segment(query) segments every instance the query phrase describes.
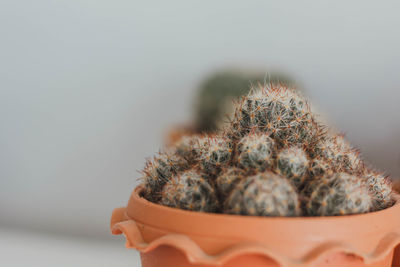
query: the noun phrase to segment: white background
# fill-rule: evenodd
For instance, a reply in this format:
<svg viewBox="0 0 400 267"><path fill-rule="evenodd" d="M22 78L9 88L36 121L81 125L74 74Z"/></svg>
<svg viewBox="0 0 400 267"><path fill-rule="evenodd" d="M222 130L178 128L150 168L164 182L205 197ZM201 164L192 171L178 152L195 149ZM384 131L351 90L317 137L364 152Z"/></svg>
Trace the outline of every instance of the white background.
<svg viewBox="0 0 400 267"><path fill-rule="evenodd" d="M159 150L168 127L190 121L194 93L201 80L214 70L232 66L265 70L278 69L286 71L296 78L320 108L364 153L367 159L396 176L400 175L400 117L399 112L400 90L399 64L400 60L399 1L124 1L53 1L1 0L0 5L0 229L5 233L0 249L8 248L4 266L26 266L14 241L25 235L31 250L38 249L29 260L31 266L55 265L50 259L39 259L44 253L65 253L62 257L78 266L99 265L94 262L82 262L78 250L92 249L93 242L101 247L99 255L120 262L120 266L130 266L137 261L137 254L126 254L122 238L110 238L108 223L113 207L124 206L139 177L137 171L143 167L144 159ZM47 249L34 244L55 244ZM62 246L58 244L64 240L71 240Z"/></svg>

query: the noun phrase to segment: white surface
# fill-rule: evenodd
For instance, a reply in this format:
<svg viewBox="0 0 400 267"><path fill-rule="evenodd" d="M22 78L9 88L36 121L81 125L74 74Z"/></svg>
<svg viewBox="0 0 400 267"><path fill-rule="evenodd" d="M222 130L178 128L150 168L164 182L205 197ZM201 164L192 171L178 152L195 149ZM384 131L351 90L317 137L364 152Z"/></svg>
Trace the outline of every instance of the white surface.
<svg viewBox="0 0 400 267"><path fill-rule="evenodd" d="M178 1L40 0L0 0L0 225L10 225L107 239L110 214L114 207L125 205L139 175L136 170L143 168L145 158L157 151L162 142L162 136L167 127L189 120L193 91L204 75L221 66L258 67L265 69L277 66L298 78L309 94L319 103L321 108L377 165L399 175L400 171L400 121L399 110L400 88L399 72L400 66L399 1Z"/></svg>
<svg viewBox="0 0 400 267"><path fill-rule="evenodd" d="M88 267L95 266L136 267L140 267L140 256L136 251L125 248L123 241L119 242L108 242L75 238L55 235L56 236L34 233L23 231L18 231L0 228L0 266L9 267L65 267L77 266Z"/></svg>

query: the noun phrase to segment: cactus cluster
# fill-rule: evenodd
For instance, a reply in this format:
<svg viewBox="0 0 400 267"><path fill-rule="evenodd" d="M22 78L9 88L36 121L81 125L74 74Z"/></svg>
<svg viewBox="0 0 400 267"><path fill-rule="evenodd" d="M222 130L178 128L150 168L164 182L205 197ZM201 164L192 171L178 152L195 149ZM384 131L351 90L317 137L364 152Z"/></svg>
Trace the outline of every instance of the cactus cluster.
<svg viewBox="0 0 400 267"><path fill-rule="evenodd" d="M188 170L173 176L164 186L161 192L161 196L160 203L167 206L176 207L187 210L192 210L210 212L215 212L218 208L215 192L213 187L209 184L205 178L203 178L201 173L195 170Z"/></svg>
<svg viewBox="0 0 400 267"><path fill-rule="evenodd" d="M312 113L308 102L299 92L284 84L274 84L262 85L258 84L254 87L234 105L235 114L228 126L216 133L184 136L174 144L148 162L143 172L143 196L150 201L171 207L197 211L259 216L331 216L364 213L384 209L393 205L394 201L391 185L387 176L366 166L358 151L350 145L344 135L336 133L318 120L317 116Z"/></svg>

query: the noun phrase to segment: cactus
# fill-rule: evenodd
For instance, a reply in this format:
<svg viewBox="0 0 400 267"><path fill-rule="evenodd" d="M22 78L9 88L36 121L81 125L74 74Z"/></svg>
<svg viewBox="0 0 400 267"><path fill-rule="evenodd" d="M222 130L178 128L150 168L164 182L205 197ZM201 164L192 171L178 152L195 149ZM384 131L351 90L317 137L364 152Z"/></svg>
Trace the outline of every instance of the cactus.
<svg viewBox="0 0 400 267"><path fill-rule="evenodd" d="M222 198L226 198L237 184L238 183L246 177L246 175L245 171L239 168L235 167L230 167L232 168L227 168L222 171L215 181L215 183L217 190L219 194Z"/></svg>
<svg viewBox="0 0 400 267"><path fill-rule="evenodd" d="M162 190L160 203L166 206L188 210L194 211L215 212L218 208L218 204L214 189L202 176L197 170L189 170L173 176L165 185Z"/></svg>
<svg viewBox="0 0 400 267"><path fill-rule="evenodd" d="M295 190L288 180L271 172L264 172L247 178L238 183L224 203L224 213L233 214L267 216L298 216L300 213L298 198L297 194Z"/></svg>
<svg viewBox="0 0 400 267"><path fill-rule="evenodd" d="M217 175L221 170L221 168L229 163L232 157L233 151L233 145L229 139L223 137L217 136L209 136L205 141L198 144L198 148L200 152L200 158L199 160L201 169L207 174L211 176Z"/></svg>
<svg viewBox="0 0 400 267"><path fill-rule="evenodd" d="M141 194L147 199L167 206L189 210L234 214L268 216L331 216L353 214L379 210L390 207L395 202L392 187L388 180L382 173L365 168L364 163L358 151L350 145L344 135L334 133L316 121L305 99L296 92L284 85L260 86L257 91L255 87L236 104L235 116L228 127L213 134L183 136L166 150L147 163L143 173L144 188Z"/></svg>
<svg viewBox="0 0 400 267"><path fill-rule="evenodd" d="M161 152L152 159L147 161L144 169L142 172L143 174L142 179L145 185L145 190L144 194L149 200L156 201L159 193L166 182L168 182L171 177L172 176L185 169L188 168L188 163L185 159L178 156L171 150L166 150L168 151Z"/></svg>
<svg viewBox="0 0 400 267"><path fill-rule="evenodd" d="M308 186L304 193L309 194L305 207L307 214L311 216L325 216L344 215L362 213L366 213L372 209L372 199L368 190L362 182L361 178L344 173L336 173L331 176L326 176L321 179L313 180Z"/></svg>
<svg viewBox="0 0 400 267"><path fill-rule="evenodd" d="M207 138L203 136L199 135L183 135L179 140L174 143L175 149L176 147L176 153L180 156L185 159L189 162L193 164L197 162L198 162L201 153L201 149L205 144L207 142Z"/></svg>
<svg viewBox="0 0 400 267"><path fill-rule="evenodd" d="M362 175L365 171L364 163L360 156L360 153L355 149L349 143L342 134L331 134L325 139L321 142L317 143L312 149L311 154L312 157L319 157L324 159L329 162L335 172L346 172L350 174L358 175Z"/></svg>
<svg viewBox="0 0 400 267"><path fill-rule="evenodd" d="M323 137L324 133L323 129L312 115L306 100L297 92L283 84L279 85L271 85L259 88L253 88L247 96L242 98L236 106L234 118L231 123L230 137L234 139L240 139L252 130L259 130L268 134L282 146L287 146L296 145L307 146L316 142Z"/></svg>
<svg viewBox="0 0 400 267"><path fill-rule="evenodd" d="M237 147L237 159L239 166L247 170L255 169L256 170L263 171L272 166L273 162L273 154L275 150L275 144L274 140L267 135L262 133L250 133L244 137L238 142Z"/></svg>
<svg viewBox="0 0 400 267"><path fill-rule="evenodd" d="M387 176L379 172L371 170L368 171L365 177L366 179L366 184L373 199L373 210L381 210L386 208L392 205L394 200L393 201L393 196L392 187L390 181Z"/></svg>
<svg viewBox="0 0 400 267"><path fill-rule="evenodd" d="M296 147L287 148L283 149L277 154L276 161L275 171L279 174L286 177L298 188L302 187L307 177L307 173L309 162L307 158L307 154L305 153L303 149Z"/></svg>

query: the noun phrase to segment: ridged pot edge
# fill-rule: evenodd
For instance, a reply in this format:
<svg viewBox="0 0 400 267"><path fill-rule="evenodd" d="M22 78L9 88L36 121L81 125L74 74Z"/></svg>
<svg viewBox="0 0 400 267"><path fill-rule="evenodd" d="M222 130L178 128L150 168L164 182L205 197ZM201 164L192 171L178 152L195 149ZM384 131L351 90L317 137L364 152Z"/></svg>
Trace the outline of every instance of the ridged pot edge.
<svg viewBox="0 0 400 267"><path fill-rule="evenodd" d="M142 253L147 253L161 246L167 246L172 247L180 251L193 263L206 264L218 266L236 257L251 254L261 255L274 260L282 266L308 266L322 257L335 252L342 252L351 254L363 259L366 264L381 260L394 250L396 246L400 245L400 202L398 196L394 206L381 211L347 216L274 218L268 217L258 217L203 213L187 211L166 207L152 203L140 197L141 186L133 191L127 208L118 208L113 211L111 222L111 230L113 234L124 234L127 240L126 247L136 249ZM142 237L141 226L143 222L138 217L150 217L154 211L154 220L160 222L160 214L167 213L172 214L175 224L182 218L189 217L197 221L200 217L204 221L210 220L225 221L227 225L236 220L252 224L256 223L291 224L310 224L311 229L315 224L330 223L347 225L349 222L364 223L378 219L382 219L382 224L387 224L390 228L379 240L370 251L360 249L352 243L338 242L327 240L310 249L300 257L279 253L275 250L259 242L240 241L216 254L210 254L206 252L186 233L170 233L147 242ZM203 233L195 233L198 235Z"/></svg>

